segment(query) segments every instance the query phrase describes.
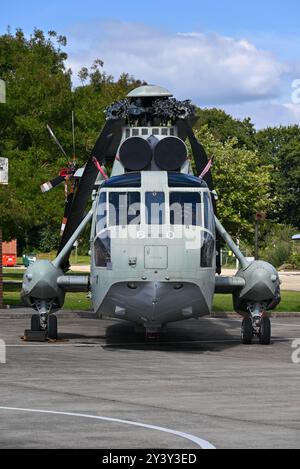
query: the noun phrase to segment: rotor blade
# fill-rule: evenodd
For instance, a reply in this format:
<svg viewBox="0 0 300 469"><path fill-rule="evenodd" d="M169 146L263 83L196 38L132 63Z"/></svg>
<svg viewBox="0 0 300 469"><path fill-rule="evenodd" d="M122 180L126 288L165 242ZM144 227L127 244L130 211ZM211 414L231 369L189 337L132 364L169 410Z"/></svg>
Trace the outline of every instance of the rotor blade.
<svg viewBox="0 0 300 469"><path fill-rule="evenodd" d="M89 160L88 160L74 197L67 223L59 246L58 253L61 251L81 222L84 215L85 208L91 196L98 173L98 171L93 161L93 157L95 157L101 166L106 155L106 153L113 139L117 134L121 140L122 120L109 120L106 123L91 153ZM63 268L67 268L68 264L68 259L66 259L62 266Z"/></svg>
<svg viewBox="0 0 300 469"><path fill-rule="evenodd" d="M66 226L71 209L72 204L74 196L74 192L70 192L72 193L69 193L66 200L64 209L64 213L62 221L61 230L61 235L62 237Z"/></svg>
<svg viewBox="0 0 300 469"><path fill-rule="evenodd" d="M65 181L65 177L61 176L59 176L55 178L49 181L48 181L40 186L41 190L43 193L47 192L56 187L64 181Z"/></svg>
<svg viewBox="0 0 300 469"><path fill-rule="evenodd" d="M201 143L197 139L194 133L192 128L187 121L185 127L186 131L192 150L194 157L196 168L197 174L198 176L203 173L207 166L209 162L209 160L205 150ZM210 191L214 191L214 186L212 176L210 168L206 173L203 178L207 183Z"/></svg>
<svg viewBox="0 0 300 469"><path fill-rule="evenodd" d="M66 158L67 160L68 158L68 157L65 151L57 138L49 125L47 123L47 128L51 136L63 154Z"/></svg>

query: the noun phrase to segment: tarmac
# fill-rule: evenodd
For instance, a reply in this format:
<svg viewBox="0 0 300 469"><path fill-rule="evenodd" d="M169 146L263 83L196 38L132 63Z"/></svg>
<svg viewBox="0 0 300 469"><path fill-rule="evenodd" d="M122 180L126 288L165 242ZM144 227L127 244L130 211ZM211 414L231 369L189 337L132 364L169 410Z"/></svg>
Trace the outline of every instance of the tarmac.
<svg viewBox="0 0 300 469"><path fill-rule="evenodd" d="M20 337L30 324L25 310L4 310L0 316L0 340L0 352L0 372L0 448L150 448L185 449L214 448L300 448L300 363L300 354L295 347L294 339L300 338L300 318L273 318L272 323L272 343L268 346L259 345L255 338L253 345L241 345L240 340L240 318L205 318L170 324L157 342L145 342L143 335L137 334L130 323L95 319L88 313L58 314L60 339L52 343L23 342Z"/></svg>

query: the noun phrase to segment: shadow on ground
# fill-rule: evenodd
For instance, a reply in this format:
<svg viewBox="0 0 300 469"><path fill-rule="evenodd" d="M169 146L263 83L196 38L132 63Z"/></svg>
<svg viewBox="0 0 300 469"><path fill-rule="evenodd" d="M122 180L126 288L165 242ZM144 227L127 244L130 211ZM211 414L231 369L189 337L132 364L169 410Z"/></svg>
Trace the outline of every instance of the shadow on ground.
<svg viewBox="0 0 300 469"><path fill-rule="evenodd" d="M239 336L239 327L235 327L228 333L229 320L223 320L213 321L208 318L202 318L198 321L193 320L183 321L179 323L168 324L162 331L158 339L151 340L147 340L144 333L137 333L133 324L125 322L118 322L108 326L106 330L106 335L105 339L106 343L104 347L109 348L139 350L151 350L193 353L211 351L221 351L227 348L234 347L240 343Z"/></svg>

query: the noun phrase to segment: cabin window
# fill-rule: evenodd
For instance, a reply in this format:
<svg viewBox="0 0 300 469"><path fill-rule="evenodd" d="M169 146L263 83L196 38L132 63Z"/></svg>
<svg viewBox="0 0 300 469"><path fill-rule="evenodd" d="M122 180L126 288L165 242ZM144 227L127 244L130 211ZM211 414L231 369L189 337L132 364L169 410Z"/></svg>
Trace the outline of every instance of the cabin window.
<svg viewBox="0 0 300 469"><path fill-rule="evenodd" d="M145 195L146 220L146 223L150 225L161 225L165 223L165 196L164 192L146 192Z"/></svg>
<svg viewBox="0 0 300 469"><path fill-rule="evenodd" d="M94 254L95 266L98 267L108 267L111 263L111 240L108 231L105 231L100 234L99 234L95 240L94 245Z"/></svg>
<svg viewBox="0 0 300 469"><path fill-rule="evenodd" d="M200 193L194 192L170 192L170 225L184 225L201 226L201 197Z"/></svg>
<svg viewBox="0 0 300 469"><path fill-rule="evenodd" d="M121 225L123 226L131 224L132 225L139 225L140 223L141 208L140 205L140 192L109 192L109 226L117 226Z"/></svg>

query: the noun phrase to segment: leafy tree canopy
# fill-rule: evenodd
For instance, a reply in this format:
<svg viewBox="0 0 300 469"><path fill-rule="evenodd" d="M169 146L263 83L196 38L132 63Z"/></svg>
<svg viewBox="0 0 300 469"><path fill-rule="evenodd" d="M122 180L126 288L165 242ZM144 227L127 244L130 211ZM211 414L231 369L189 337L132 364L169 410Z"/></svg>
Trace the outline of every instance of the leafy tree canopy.
<svg viewBox="0 0 300 469"><path fill-rule="evenodd" d="M63 186L43 195L39 189L40 184L56 176L60 168L65 166L67 162L50 137L46 129L47 123L51 126L68 154L72 155L71 112L75 111L76 137L76 154L79 164L84 164L99 134L105 120L104 109L112 102L124 98L130 90L144 83L125 73L116 79L105 72L103 61L97 57L90 69L83 67L78 74L80 86L72 88L72 72L66 66L66 38L51 30L47 34L37 29L27 39L21 30L0 36L0 76L7 84L7 104L0 105L0 155L9 158L10 172L9 187L0 187L0 221L7 239L17 237L23 247L43 247L55 244L56 240L51 231L58 233L63 212L64 198ZM282 223L289 223L300 227L299 163L300 147L300 134L298 126L274 128L256 132L250 119L238 120L218 109L197 109L199 119L196 125L197 135L210 155L215 155L213 171L216 187L219 197L218 209L220 219L234 236L238 234L250 242L253 235L253 214L257 211L267 211L269 217Z"/></svg>
<svg viewBox="0 0 300 469"><path fill-rule="evenodd" d="M196 131L197 138L201 141L210 157L214 156L212 172L215 186L218 197L218 216L220 220L233 236L239 235L248 241L252 240L254 228L253 224L254 214L259 211L271 212L274 204L273 197L270 191L270 183L273 166L261 163L257 151L240 148L237 144L237 137L230 138L224 143L218 140L211 132L207 126L203 126L200 131Z"/></svg>

